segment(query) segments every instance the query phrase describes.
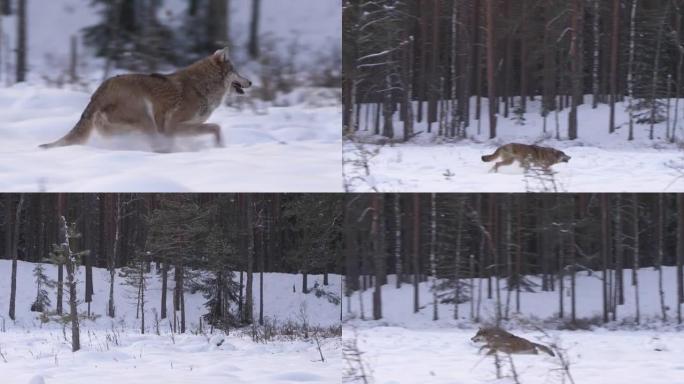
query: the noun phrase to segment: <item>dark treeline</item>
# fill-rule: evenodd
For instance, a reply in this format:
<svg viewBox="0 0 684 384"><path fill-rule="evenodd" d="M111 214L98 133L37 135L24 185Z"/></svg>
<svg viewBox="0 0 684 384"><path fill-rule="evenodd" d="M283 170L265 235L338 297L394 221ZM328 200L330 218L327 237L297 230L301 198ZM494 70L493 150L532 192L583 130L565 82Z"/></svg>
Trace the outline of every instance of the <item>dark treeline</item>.
<svg viewBox="0 0 684 384"><path fill-rule="evenodd" d="M483 295L501 304L498 287L506 287L508 292L504 311L498 304L497 321L519 311L520 291L532 290L570 292L570 298L560 297L559 315L575 323L575 276L578 271L594 271L602 280L603 291L595 293L603 296L603 321L615 320L616 314L626 295L639 294L638 280L634 279L634 288L622 281L623 270L653 267L659 271L660 297L649 297L642 300L661 300L661 316L664 321L674 316L681 324L684 299L684 195L678 194L377 194L354 195L346 196L344 233L345 239L347 296L358 290L373 289L373 315L376 320L382 317L382 290L388 274L397 274L396 287L406 284L414 284L413 309L417 312L423 302L438 302L437 296L459 302L474 301L470 278L485 278ZM677 297L676 314L669 314L663 295L661 266L677 266L677 292L666 292ZM434 298L419 298L417 282L427 281L428 276L435 276L442 282L433 292ZM533 285L524 276L540 275L540 286ZM474 308L470 314L472 319L479 320L479 304L476 315ZM640 320L638 300L636 322Z"/></svg>
<svg viewBox="0 0 684 384"><path fill-rule="evenodd" d="M113 67L139 71L156 71L168 65L179 66L186 65L226 46L235 47L234 38L230 35L231 0L187 0L185 9L177 15L161 11L164 0L83 0L79 6L95 7L101 18L96 24L84 28L83 37L85 44L94 50L96 55L105 59L105 78ZM27 12L26 0L1 0L0 5L0 16L16 16L18 21L15 64L17 82L25 81L30 66L27 60L26 46L27 36L31 34L31 26L25 21L32 17ZM260 31L261 0L250 0L251 8L246 52L250 59L260 59L263 52ZM54 41L58 45L64 45L65 52L71 49L72 60L69 71L71 83L78 80L77 66L79 59L77 36L72 36L70 41Z"/></svg>
<svg viewBox="0 0 684 384"><path fill-rule="evenodd" d="M264 272L302 273L301 286L292 288L309 294L314 288L307 279L308 274L324 274L324 285L328 285L328 273L340 273L341 255L342 195L333 194L61 194L3 194L1 203L2 233L0 240L3 258L13 260L12 287L11 297L16 295L16 260L38 263L56 263L59 267L55 312L62 315L64 278L63 267L67 267L67 281L75 265L85 266L85 292L77 293L88 306L89 315L94 284L109 284L110 292L107 315L114 318L116 310L113 294L114 281L122 277L138 289L138 305L143 305L147 273L155 271L162 283L161 319L167 318L166 291L171 279L175 280L173 296L174 330L185 331L183 292L201 290L207 299L207 321L217 326L252 322L258 315L252 307L252 281ZM44 290L46 279L36 276L38 295L31 309L42 313L50 301ZM110 281L93 281L92 267L107 268L110 272ZM11 300L10 317L14 318L14 300ZM259 323L263 322L263 311L259 309Z"/></svg>
<svg viewBox="0 0 684 384"><path fill-rule="evenodd" d="M440 135L463 138L480 131L480 119L483 113L489 115L489 138L497 137L497 117L514 117L523 122L530 100L541 100L541 114L546 117L553 111L570 109L562 138L578 138L578 105L590 103L595 109L599 103L610 104L609 133L615 131L615 101L626 101L630 119L628 138L633 139L634 124L649 124L650 138L654 139L653 124L667 121L666 137L674 142L677 121L678 103L672 109L668 98L683 97L684 55L683 0L345 0L343 12L344 29L343 86L345 96L343 122L347 133L371 126L375 133L394 137L393 117L398 115L403 124L403 140L419 133L412 128L416 122L426 123L428 132L434 129ZM483 103L482 98L498 101L490 104ZM544 119L544 132L552 132Z"/></svg>

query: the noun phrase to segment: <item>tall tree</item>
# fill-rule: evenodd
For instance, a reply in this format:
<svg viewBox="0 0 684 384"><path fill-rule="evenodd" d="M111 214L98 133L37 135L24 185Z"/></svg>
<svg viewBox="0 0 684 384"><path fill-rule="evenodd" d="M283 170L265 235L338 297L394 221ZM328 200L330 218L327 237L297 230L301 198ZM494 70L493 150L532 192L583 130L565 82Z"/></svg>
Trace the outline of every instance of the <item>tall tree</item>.
<svg viewBox="0 0 684 384"><path fill-rule="evenodd" d="M17 38L16 61L16 82L22 82L26 81L27 67L27 0L17 0Z"/></svg>
<svg viewBox="0 0 684 384"><path fill-rule="evenodd" d="M15 212L13 235L11 241L12 256L11 277L10 299L9 306L9 315L10 319L15 320L16 295L17 283L17 259L18 253L17 249L19 245L19 228L21 221L21 217L22 207L24 203L24 195L21 193ZM10 198L7 199L7 204L10 204ZM10 217L5 218L10 222Z"/></svg>
<svg viewBox="0 0 684 384"><path fill-rule="evenodd" d="M260 14L261 0L252 0L252 11L250 25L250 31L248 49L250 56L254 59L259 58L259 24Z"/></svg>

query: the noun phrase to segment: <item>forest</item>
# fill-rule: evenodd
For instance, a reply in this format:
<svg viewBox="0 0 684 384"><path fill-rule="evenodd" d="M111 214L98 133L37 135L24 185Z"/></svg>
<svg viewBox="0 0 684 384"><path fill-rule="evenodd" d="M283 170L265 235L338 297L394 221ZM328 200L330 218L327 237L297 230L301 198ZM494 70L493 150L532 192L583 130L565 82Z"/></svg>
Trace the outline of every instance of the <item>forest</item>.
<svg viewBox="0 0 684 384"><path fill-rule="evenodd" d="M433 320L437 320L437 303L470 303L469 320L487 321L480 313L480 301L492 299L495 306L494 320L497 324L520 311L521 292L558 292L557 316L575 326L581 320L576 313L576 304L599 296L602 309L599 324L614 321L621 305L628 299L635 312L629 314L630 321L640 324L640 303L657 303L657 321L682 323L684 298L684 195L676 194L348 194L346 198L344 227L347 309L351 313L351 296L356 292L372 291L372 319L383 319L383 305L412 307L415 313L426 307L435 307ZM657 271L657 288L649 287L651 296L641 295L636 270L647 268ZM580 273L591 278L595 275L600 281L600 290L576 295L576 278ZM383 302L383 296L403 285L413 285L413 297L400 302ZM665 282L670 289L664 289L663 268L674 267L677 276ZM418 286L423 282L430 284L430 297L419 296ZM395 275L395 279L388 286L388 275ZM670 302L677 305L666 305L665 294ZM460 316L456 304L454 318ZM632 277L625 279L629 269ZM479 279L478 288L472 282Z"/></svg>
<svg viewBox="0 0 684 384"><path fill-rule="evenodd" d="M517 126L524 125L528 113L539 113L544 119L538 133L571 140L584 137L595 125L582 131L579 127L587 118L577 111L579 106L609 105L609 116L601 130L612 133L621 127L615 115L627 114L626 140L633 140L637 131L644 131L650 140L660 137L675 143L679 121L684 71L684 0L518 0L345 0L343 7L343 88L344 98L343 125L345 133L352 134L360 130L403 142L425 131L447 138L467 138L477 133L493 138L499 137L498 127L504 119L512 119ZM665 125L663 135L654 134L656 124ZM567 122L558 122L559 112L566 110ZM529 109L532 101L541 107ZM487 126L481 126L484 114Z"/></svg>
<svg viewBox="0 0 684 384"><path fill-rule="evenodd" d="M15 318L17 260L35 263L36 298L30 309L35 312L45 312L52 301L57 315L77 312L73 307L68 311L65 306L85 302L90 317L93 284L106 284L110 287L106 315L114 319L118 306L113 296L115 280L123 279L138 290L137 304L143 316L141 330L145 334L145 290L152 264L161 282L161 320L173 313L173 330L182 333L186 332L184 293L202 291L206 300L205 322L219 329L264 321L263 295L259 300L260 308L254 308L254 296L263 294L263 280L265 272L301 273L301 284L291 289L307 294L316 290L307 280L308 274L324 274L323 285L328 285L328 273L341 273L341 195L330 194L60 194L4 194L2 201L2 258L12 260L12 275L3 277L11 280L9 319ZM74 267L85 266L85 292L75 292ZM58 281L49 282L42 272L45 263L59 266ZM108 281L94 281L92 268L106 268L110 274ZM174 280L172 307L167 310L166 290ZM48 297L46 286L57 287L56 297ZM260 279L261 288L257 294L252 288L255 279ZM25 289L29 282L20 282Z"/></svg>

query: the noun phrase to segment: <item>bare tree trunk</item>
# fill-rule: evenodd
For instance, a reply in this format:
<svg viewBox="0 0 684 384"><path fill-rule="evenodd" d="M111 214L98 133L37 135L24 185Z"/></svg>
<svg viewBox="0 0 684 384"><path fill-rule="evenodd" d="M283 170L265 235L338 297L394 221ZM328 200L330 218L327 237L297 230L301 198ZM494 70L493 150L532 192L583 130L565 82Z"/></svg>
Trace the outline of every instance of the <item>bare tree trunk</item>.
<svg viewBox="0 0 684 384"><path fill-rule="evenodd" d="M382 318L382 286L384 277L384 265L385 257L382 238L384 234L384 229L381 223L384 219L382 212L383 203L381 194L371 194L372 211L371 234L371 240L373 244L373 256L374 268L376 279L373 295L373 316L376 321Z"/></svg>
<svg viewBox="0 0 684 384"><path fill-rule="evenodd" d="M616 275L615 281L616 297L615 306L624 304L623 259L624 261L624 239L622 219L622 197L620 193L616 193L615 222L615 277ZM615 310L613 314L613 319L616 319Z"/></svg>
<svg viewBox="0 0 684 384"><path fill-rule="evenodd" d="M26 81L27 65L27 11L26 0L18 0L17 11L17 27L16 72L16 79L17 83Z"/></svg>
<svg viewBox="0 0 684 384"><path fill-rule="evenodd" d="M108 306L108 316L114 319L115 315L114 290L114 285L116 270L117 253L120 234L121 204L120 195L116 193L115 198L113 215L114 213L114 239L112 247L111 256L109 261L110 283Z"/></svg>
<svg viewBox="0 0 684 384"><path fill-rule="evenodd" d="M628 140L634 140L633 125L634 116L633 113L633 108L634 88L633 73L635 42L635 32L636 16L637 0L632 0L630 18L630 27L629 56L627 80L628 92L628 102L629 124L629 129Z"/></svg>
<svg viewBox="0 0 684 384"><path fill-rule="evenodd" d="M615 101L617 97L617 82L618 70L617 66L618 58L618 54L619 14L620 10L619 6L620 0L613 0L612 20L611 46L610 79L610 93L611 91L610 105L609 133L615 132Z"/></svg>
<svg viewBox="0 0 684 384"><path fill-rule="evenodd" d="M432 279L433 303L433 321L438 320L438 300L436 287L437 283L436 257L435 253L437 225L436 222L436 193L431 193L430 198L431 207L430 214L430 264Z"/></svg>
<svg viewBox="0 0 684 384"><path fill-rule="evenodd" d="M17 263L19 240L19 234L21 213L24 200L24 194L21 194L17 206L15 213L13 233L11 243L12 255L11 278L11 287L9 309L9 315L10 319L15 320L16 293ZM9 231L11 220L11 216L7 216L6 219L8 223L7 227ZM10 199L8 196L7 200L7 204L10 204ZM11 208L7 210L11 212Z"/></svg>
<svg viewBox="0 0 684 384"><path fill-rule="evenodd" d="M419 245L420 241L420 195L414 192L413 197L413 222L414 220L413 229L413 275L414 297L413 303L414 305L414 313L419 312L419 295L420 255L419 251L420 247Z"/></svg>
<svg viewBox="0 0 684 384"><path fill-rule="evenodd" d="M634 287L635 299L635 313L636 323L640 324L640 306L639 295L638 280L639 258L639 211L637 194L632 194L633 206L632 204L633 214L632 212L633 218L634 246L633 259L633 269L634 271L632 283Z"/></svg>
<svg viewBox="0 0 684 384"><path fill-rule="evenodd" d="M572 91L571 109L569 115L568 138L572 140L576 139L578 134L577 119L577 108L581 101L582 95L582 70L581 53L582 25L583 11L582 0L572 0L573 4L570 53L572 83L571 87Z"/></svg>
<svg viewBox="0 0 684 384"><path fill-rule="evenodd" d="M246 221L246 230L247 250L246 259L247 263L246 294L243 322L249 324L253 323L253 279L254 245L254 235L253 214L252 199L250 194L244 194L244 205Z"/></svg>
<svg viewBox="0 0 684 384"><path fill-rule="evenodd" d="M657 83L660 66L660 54L662 43L662 36L664 32L666 19L669 13L669 6L672 2L667 1L665 10L659 23L656 45L656 50L654 58L654 62L652 75L651 94L651 115L650 122L649 139L654 140L654 128L656 116L657 102L656 103L657 89Z"/></svg>
<svg viewBox="0 0 684 384"><path fill-rule="evenodd" d="M395 230L395 262L396 284L397 289L401 288L402 280L403 277L401 251L401 204L400 200L402 196L398 193L394 195Z"/></svg>
<svg viewBox="0 0 684 384"><path fill-rule="evenodd" d="M456 213L457 217L455 249L455 254L454 277L455 282L454 305L454 319L458 320L459 312L459 300L461 295L460 288L461 249L462 245L462 231L464 210L463 209L463 201L461 197L459 197ZM471 276L471 285L472 283L472 274ZM472 306L471 308L471 316L472 314ZM472 304L472 297L471 298L471 306ZM470 294L472 295L472 289Z"/></svg>
<svg viewBox="0 0 684 384"><path fill-rule="evenodd" d="M658 286L662 321L667 322L667 308L665 304L665 293L663 287L663 270L662 272L663 255L664 219L663 194L661 193L657 195L657 221L656 225L657 235L657 254L655 263L658 270Z"/></svg>
<svg viewBox="0 0 684 384"><path fill-rule="evenodd" d="M599 28L600 18L600 0L593 0L593 11L594 13L592 18L593 44L593 53L592 76L592 88L593 94L592 107L597 108L599 96L599 70L600 60L599 56L600 46L600 32Z"/></svg>
<svg viewBox="0 0 684 384"><path fill-rule="evenodd" d="M167 316L167 295L168 273L168 262L164 260L162 268L162 277L161 300L161 319L165 319Z"/></svg>
<svg viewBox="0 0 684 384"><path fill-rule="evenodd" d="M259 57L259 26L260 10L261 0L252 0L252 14L250 24L250 29L249 46L248 50L251 58L255 59Z"/></svg>
<svg viewBox="0 0 684 384"><path fill-rule="evenodd" d="M677 194L677 215L678 219L677 238L676 276L677 284L677 313L678 323L682 324L682 303L684 303L684 227L684 194Z"/></svg>
<svg viewBox="0 0 684 384"><path fill-rule="evenodd" d="M606 194L601 194L600 198L601 200L601 246L602 268L602 285L603 307L603 322L606 323L609 321L609 313L608 290L607 286L608 282L608 242L610 237L608 218L608 203Z"/></svg>
<svg viewBox="0 0 684 384"><path fill-rule="evenodd" d="M208 44L207 51L214 52L214 51L228 46L229 39L228 38L228 2L225 0L209 0L208 8L207 31L207 42ZM249 48L251 53L251 44Z"/></svg>
<svg viewBox="0 0 684 384"><path fill-rule="evenodd" d="M487 73L488 93L489 115L489 138L495 138L497 134L496 129L496 104L497 104L495 88L495 49L494 45L495 41L494 26L494 15L495 11L493 2L495 0L485 0L486 6L486 32L487 40L486 44L487 58Z"/></svg>

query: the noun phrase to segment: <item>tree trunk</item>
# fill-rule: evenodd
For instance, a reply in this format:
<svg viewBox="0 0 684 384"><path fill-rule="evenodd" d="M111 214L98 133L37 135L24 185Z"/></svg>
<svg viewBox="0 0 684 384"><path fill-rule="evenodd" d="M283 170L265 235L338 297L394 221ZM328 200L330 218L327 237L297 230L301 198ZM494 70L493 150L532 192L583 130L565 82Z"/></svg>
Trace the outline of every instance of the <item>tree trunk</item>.
<svg viewBox="0 0 684 384"><path fill-rule="evenodd" d="M456 230L455 251L454 278L455 282L454 305L454 319L457 320L459 316L459 300L461 295L460 286L461 251L462 243L462 233L464 209L463 208L463 200L459 195L456 214L457 218ZM472 302L472 289L471 291L471 304ZM472 281L472 274L471 276L471 283ZM472 306L471 308L471 315L472 313Z"/></svg>
<svg viewBox="0 0 684 384"><path fill-rule="evenodd" d="M19 238L19 232L21 220L21 213L24 200L24 194L21 194L17 206L15 213L13 234L11 243L12 253L11 280L11 286L9 310L9 315L10 319L15 320L16 293L17 265ZM8 231L11 223L11 218L9 215L6 219L8 222ZM10 198L8 198L6 203L10 204Z"/></svg>
<svg viewBox="0 0 684 384"><path fill-rule="evenodd" d="M394 195L394 204L395 226L395 263L396 285L397 289L401 288L402 281L403 275L402 267L401 246L402 237L401 236L401 230L402 226L401 217L401 194L398 193Z"/></svg>
<svg viewBox="0 0 684 384"><path fill-rule="evenodd" d="M497 134L496 129L496 104L497 104L495 88L496 87L495 80L495 41L494 24L495 14L494 0L485 0L486 6L486 32L487 40L486 44L487 56L487 73L488 93L489 115L489 139L495 138Z"/></svg>
<svg viewBox="0 0 684 384"><path fill-rule="evenodd" d="M677 237L677 254L676 263L677 297L677 313L678 323L682 324L682 303L684 303L684 227L684 194L677 194L677 214L678 218Z"/></svg>
<svg viewBox="0 0 684 384"><path fill-rule="evenodd" d="M381 224L384 220L382 209L383 205L382 194L371 194L372 223L371 221L371 238L373 250L373 257L375 276L376 280L373 295L373 316L374 320L378 320L382 318L382 285L385 278L384 273L385 268L384 264L385 260L382 237L384 236L383 225Z"/></svg>
<svg viewBox="0 0 684 384"><path fill-rule="evenodd" d="M433 321L438 320L438 307L437 286L436 256L435 254L437 225L436 220L436 193L431 193L430 198L431 207L430 214L430 264L432 279L433 303Z"/></svg>
<svg viewBox="0 0 684 384"><path fill-rule="evenodd" d="M227 22L228 20L228 1L224 0L209 0L208 3L207 36L207 51L212 53L217 50L228 46L229 40L228 34L229 30Z"/></svg>
<svg viewBox="0 0 684 384"><path fill-rule="evenodd" d="M661 193L657 195L657 218L656 222L657 250L657 254L655 262L656 267L658 270L658 286L662 321L667 322L667 307L665 303L665 293L663 287L663 273L662 269L663 259L663 250L664 224L664 205L663 203L664 195Z"/></svg>
<svg viewBox="0 0 684 384"><path fill-rule="evenodd" d="M600 32L599 28L600 18L600 0L593 0L592 32L593 32L593 52L592 75L592 89L593 93L592 108L597 108L600 90L599 73L600 58L599 56L600 46Z"/></svg>
<svg viewBox="0 0 684 384"><path fill-rule="evenodd" d="M608 242L610 238L608 214L608 203L606 194L600 194L601 206L601 247L602 269L602 286L603 308L603 322L606 323L609 321L609 314L608 291L607 287L608 279Z"/></svg>
<svg viewBox="0 0 684 384"><path fill-rule="evenodd" d="M18 0L17 11L17 27L16 72L16 79L17 83L26 81L27 65L27 11L26 0Z"/></svg>
<svg viewBox="0 0 684 384"><path fill-rule="evenodd" d="M253 215L252 198L250 194L244 194L244 205L246 221L247 250L246 259L247 263L246 294L243 322L249 324L253 323L253 276L254 242L254 234Z"/></svg>
<svg viewBox="0 0 684 384"><path fill-rule="evenodd" d="M250 34L248 48L250 57L253 59L257 59L259 56L259 28L260 10L261 0L252 0L252 12L250 24Z"/></svg>
<svg viewBox="0 0 684 384"><path fill-rule="evenodd" d="M618 52L619 48L618 44L619 24L619 14L620 10L619 6L620 0L613 0L612 21L611 46L610 77L610 106L609 129L609 133L613 133L615 130L615 103L617 96L618 57Z"/></svg>
<svg viewBox="0 0 684 384"><path fill-rule="evenodd" d="M632 0L630 17L629 48L628 73L627 75L628 97L629 128L628 139L630 141L634 139L634 116L633 109L634 87L633 75L634 67L635 33L636 16L637 0Z"/></svg>
<svg viewBox="0 0 684 384"><path fill-rule="evenodd" d="M420 195L414 192L413 197L413 269L413 275L414 297L413 303L414 305L414 313L419 312L419 297L420 255L419 251L420 247Z"/></svg>
<svg viewBox="0 0 684 384"><path fill-rule="evenodd" d="M167 316L167 295L168 273L168 262L164 260L162 268L162 277L161 300L161 319L165 319Z"/></svg>
<svg viewBox="0 0 684 384"><path fill-rule="evenodd" d="M639 211L637 194L632 194L633 205L632 206L634 242L633 261L633 271L634 271L632 283L634 287L635 299L635 313L636 323L640 324L640 306L639 295L638 280L639 258Z"/></svg>

